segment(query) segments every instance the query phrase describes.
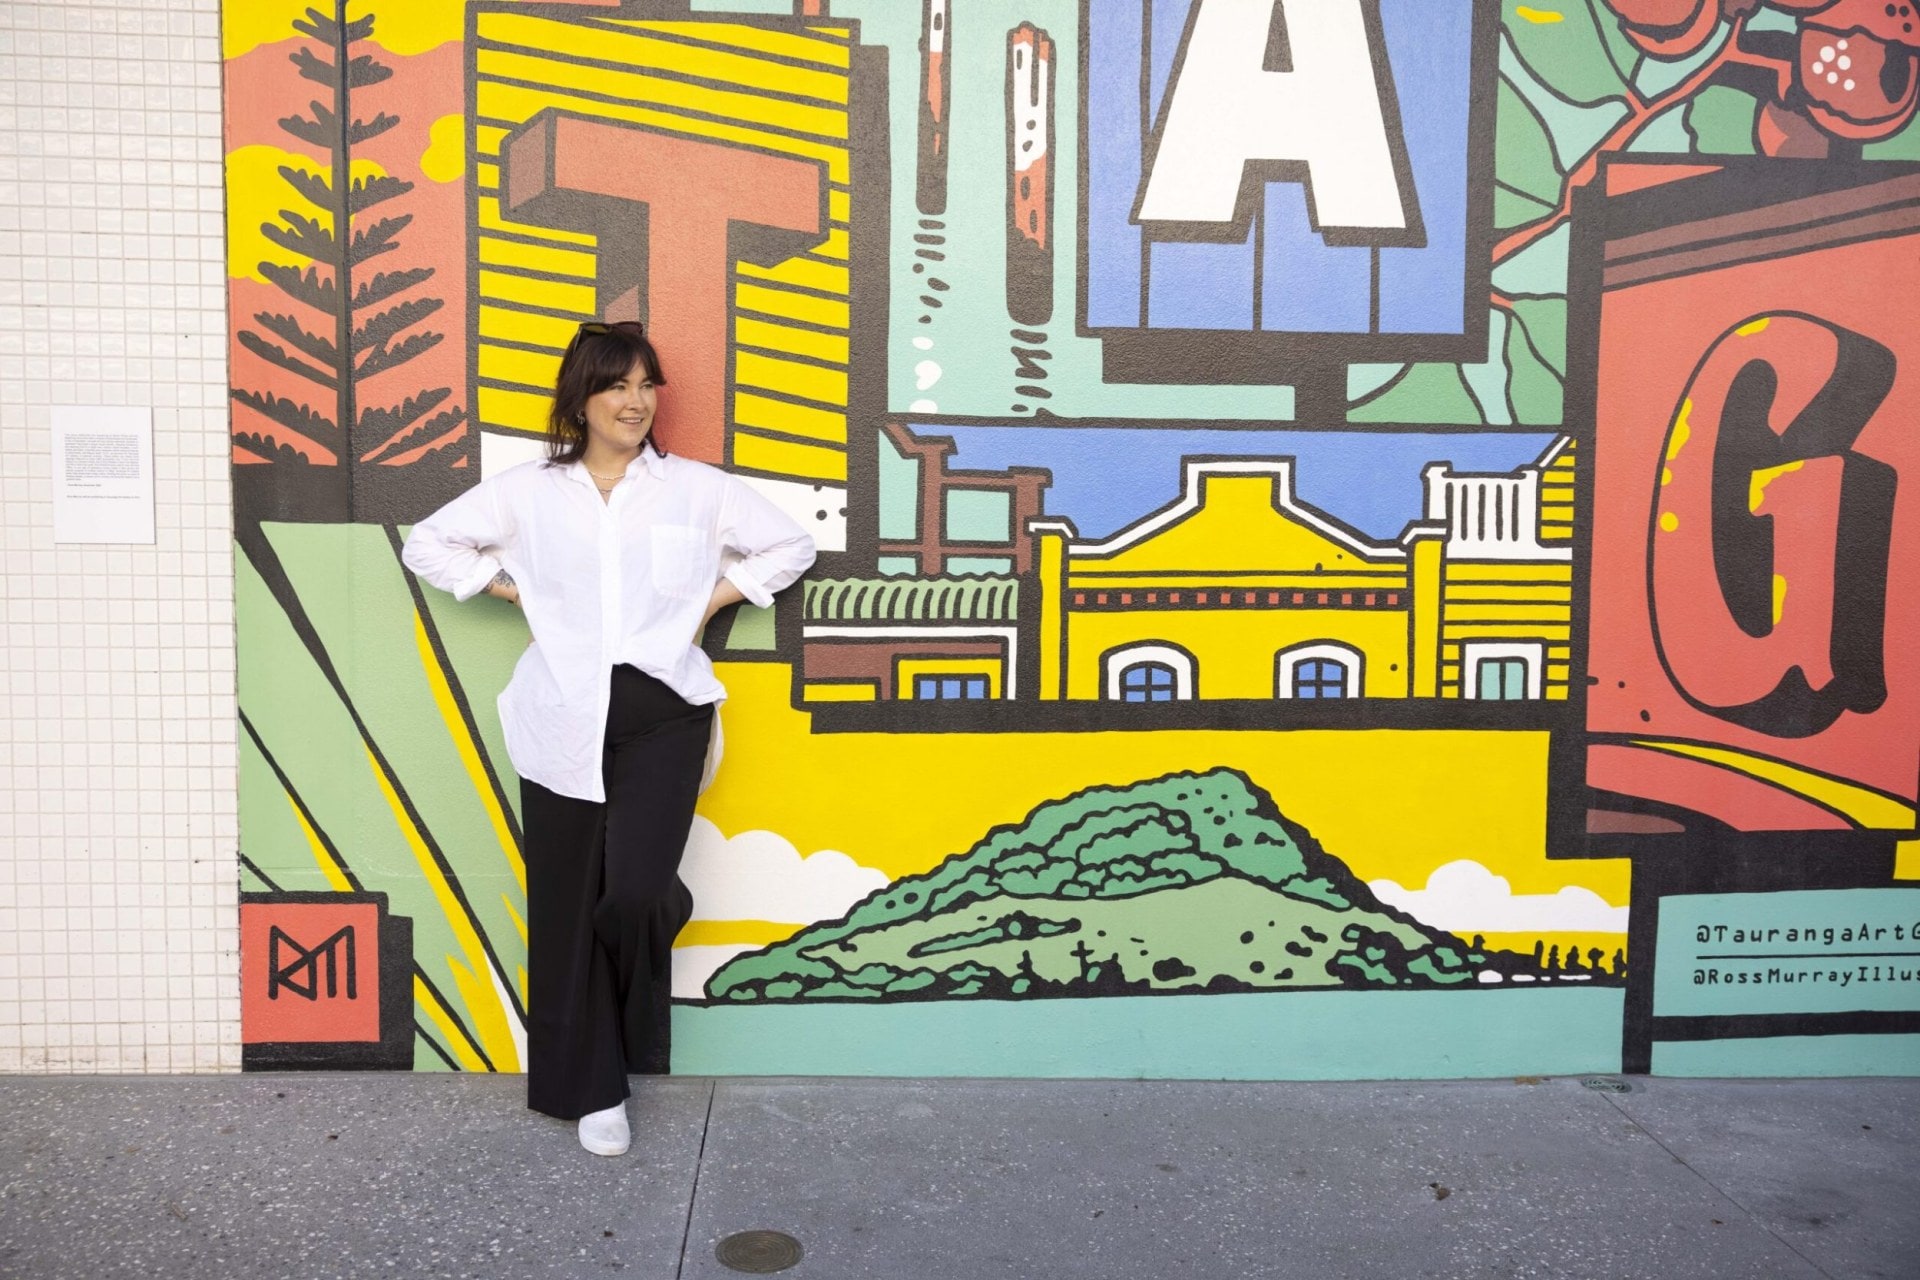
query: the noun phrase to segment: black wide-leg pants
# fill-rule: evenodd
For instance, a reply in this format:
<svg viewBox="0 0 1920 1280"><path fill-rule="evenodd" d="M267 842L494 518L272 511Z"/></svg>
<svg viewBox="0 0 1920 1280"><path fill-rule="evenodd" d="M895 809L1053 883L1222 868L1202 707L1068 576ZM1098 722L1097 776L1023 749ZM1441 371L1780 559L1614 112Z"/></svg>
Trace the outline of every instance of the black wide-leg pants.
<svg viewBox="0 0 1920 1280"><path fill-rule="evenodd" d="M713 706L692 706L658 680L626 665L614 667L603 758L604 804L559 795L534 782L521 781L528 906L528 1107L564 1120L615 1106L629 1096L627 1074L666 1071L672 942L691 915L693 899L676 873L689 833L714 718Z"/></svg>

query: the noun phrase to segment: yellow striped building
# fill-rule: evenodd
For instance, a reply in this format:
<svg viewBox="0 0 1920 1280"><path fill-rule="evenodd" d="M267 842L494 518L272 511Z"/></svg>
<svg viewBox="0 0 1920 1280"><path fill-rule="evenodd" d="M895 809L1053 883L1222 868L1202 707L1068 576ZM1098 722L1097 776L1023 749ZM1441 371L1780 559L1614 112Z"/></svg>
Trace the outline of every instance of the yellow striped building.
<svg viewBox="0 0 1920 1280"><path fill-rule="evenodd" d="M1569 696L1573 442L1562 437L1531 465L1501 474L1458 473L1440 462L1425 469L1425 514L1395 542L1375 542L1295 498L1291 459L1198 460L1187 462L1181 499L1100 543L1080 540L1065 520L1033 520L1041 605L1037 631L1038 698L1115 700L1424 698L1563 701Z"/></svg>
<svg viewBox="0 0 1920 1280"><path fill-rule="evenodd" d="M829 235L813 249L770 265L734 263L727 462L738 470L808 484L845 485L850 313L849 230L854 196L848 135L854 27L825 18L810 23L640 20L581 12L562 16L498 4L476 6L473 16L473 111L468 134L475 190L476 414L488 433L531 439L542 434L560 355L581 321L600 318L598 246L592 234L512 221L503 215L499 195L501 143L544 109L627 123L821 163L828 176Z"/></svg>

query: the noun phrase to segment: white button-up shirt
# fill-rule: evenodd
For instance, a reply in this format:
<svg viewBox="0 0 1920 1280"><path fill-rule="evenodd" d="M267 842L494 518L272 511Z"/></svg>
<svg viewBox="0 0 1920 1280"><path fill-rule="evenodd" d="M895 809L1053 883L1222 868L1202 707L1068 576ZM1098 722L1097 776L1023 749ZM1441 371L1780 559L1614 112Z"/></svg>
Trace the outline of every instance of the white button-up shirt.
<svg viewBox="0 0 1920 1280"><path fill-rule="evenodd" d="M707 656L694 642L706 605L723 574L754 605L765 606L814 562L814 541L799 525L746 483L714 467L644 448L605 502L581 462L562 466L532 461L491 477L412 528L402 560L419 577L464 601L480 591L503 569L514 579L533 639L498 702L508 753L519 775L562 795L604 803L602 756L612 667L625 663L656 677L693 705L718 703L726 696Z"/></svg>

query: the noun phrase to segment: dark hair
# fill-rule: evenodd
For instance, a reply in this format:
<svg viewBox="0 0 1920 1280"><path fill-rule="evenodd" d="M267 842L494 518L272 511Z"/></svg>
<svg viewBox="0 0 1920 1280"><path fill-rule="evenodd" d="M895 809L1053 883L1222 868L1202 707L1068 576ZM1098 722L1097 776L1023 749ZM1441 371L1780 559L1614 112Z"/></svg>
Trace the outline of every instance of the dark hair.
<svg viewBox="0 0 1920 1280"><path fill-rule="evenodd" d="M581 421L587 400L625 378L637 362L643 366L653 384L663 386L667 383L658 355L639 321L583 324L564 352L556 382L546 438L547 461L552 464L569 464L582 458L589 437ZM649 435L649 442L657 452L666 453Z"/></svg>

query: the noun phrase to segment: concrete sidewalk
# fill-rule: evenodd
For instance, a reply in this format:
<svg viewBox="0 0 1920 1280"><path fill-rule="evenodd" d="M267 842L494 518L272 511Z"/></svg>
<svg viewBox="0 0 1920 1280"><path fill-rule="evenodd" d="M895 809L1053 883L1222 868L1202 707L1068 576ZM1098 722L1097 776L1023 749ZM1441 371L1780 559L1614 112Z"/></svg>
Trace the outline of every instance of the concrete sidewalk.
<svg viewBox="0 0 1920 1280"><path fill-rule="evenodd" d="M585 1155L568 1126L524 1112L519 1076L298 1074L213 1077L0 1078L0 1277L567 1277L726 1278L715 1244L728 1234L758 1227L790 1233L806 1249L790 1277L956 1280L1073 1277L1529 1277L1681 1280L1688 1277L1920 1277L1920 1081L1633 1081L1627 1094L1594 1091L1575 1079L1442 1083L1271 1084L710 1079L636 1079L636 1147L619 1160Z"/></svg>

